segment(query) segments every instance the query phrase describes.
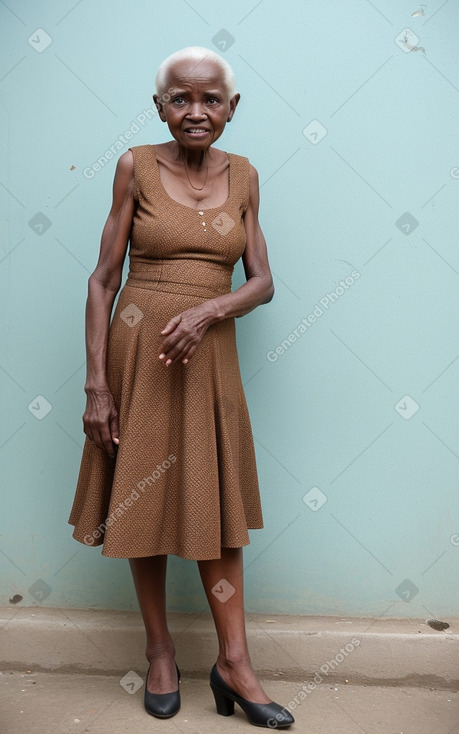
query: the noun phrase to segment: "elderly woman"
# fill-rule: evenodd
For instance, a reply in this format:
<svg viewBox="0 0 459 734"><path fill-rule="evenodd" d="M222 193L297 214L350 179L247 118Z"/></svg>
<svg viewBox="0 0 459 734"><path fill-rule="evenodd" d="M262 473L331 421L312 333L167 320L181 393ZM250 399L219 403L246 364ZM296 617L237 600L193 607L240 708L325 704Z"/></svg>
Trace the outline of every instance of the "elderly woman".
<svg viewBox="0 0 459 734"><path fill-rule="evenodd" d="M202 47L190 47L169 56L158 69L154 99L161 120L167 124L173 139L163 144L134 146L119 157L114 180L112 206L102 234L99 261L90 279L86 313L87 403L83 418L86 437L70 520L75 527L72 537L87 545L102 545L104 556L128 558L146 631L148 670L145 688L145 709L158 718L172 717L180 709L179 670L175 662L176 650L167 625L165 596L167 554L196 560L218 634L219 654L209 679L219 715L232 715L237 701L253 725L282 728L295 721L289 712L266 696L252 668L245 633L242 547L249 543L248 528L263 528L251 424L240 375L235 335L235 320L272 299L274 290L264 238L258 222L259 193L257 172L246 158L213 147L235 112L239 100L231 67L217 54ZM247 282L232 293L231 280L234 264L242 257ZM110 324L110 316L121 278L128 240L130 269Z"/></svg>

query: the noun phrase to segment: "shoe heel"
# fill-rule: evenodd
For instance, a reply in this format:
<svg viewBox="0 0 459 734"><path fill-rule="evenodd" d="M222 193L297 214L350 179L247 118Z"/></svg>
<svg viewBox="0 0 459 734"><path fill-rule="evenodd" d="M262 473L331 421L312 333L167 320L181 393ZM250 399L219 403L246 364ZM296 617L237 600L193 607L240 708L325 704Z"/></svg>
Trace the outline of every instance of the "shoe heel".
<svg viewBox="0 0 459 734"><path fill-rule="evenodd" d="M212 685L211 684L211 688L215 699L216 709L217 707L217 713L223 716L229 716L234 714L234 701L228 698L219 690Z"/></svg>

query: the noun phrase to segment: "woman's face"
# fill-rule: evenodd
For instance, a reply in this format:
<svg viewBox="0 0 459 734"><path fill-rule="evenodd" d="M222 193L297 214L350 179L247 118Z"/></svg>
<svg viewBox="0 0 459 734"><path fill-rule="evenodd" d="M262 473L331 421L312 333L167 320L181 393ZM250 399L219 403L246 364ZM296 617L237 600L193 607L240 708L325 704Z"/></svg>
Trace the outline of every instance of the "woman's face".
<svg viewBox="0 0 459 734"><path fill-rule="evenodd" d="M231 100L222 78L220 69L213 61L205 60L199 62L187 60L175 63L170 69L167 80L168 92L164 99L155 94L153 98L158 107L160 118L167 123L170 131L181 147L198 150L205 150L220 137L226 125L232 118L240 96L238 93Z"/></svg>

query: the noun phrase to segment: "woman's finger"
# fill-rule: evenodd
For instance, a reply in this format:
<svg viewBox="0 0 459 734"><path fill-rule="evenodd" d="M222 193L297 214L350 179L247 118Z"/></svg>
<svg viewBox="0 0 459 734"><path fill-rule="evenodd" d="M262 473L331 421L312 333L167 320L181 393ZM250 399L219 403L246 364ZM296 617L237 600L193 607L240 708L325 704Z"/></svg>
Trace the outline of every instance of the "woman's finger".
<svg viewBox="0 0 459 734"><path fill-rule="evenodd" d="M182 318L182 314L178 314L178 315L174 317L171 319L160 333L162 334L167 333L169 333L175 329L176 327L180 322Z"/></svg>

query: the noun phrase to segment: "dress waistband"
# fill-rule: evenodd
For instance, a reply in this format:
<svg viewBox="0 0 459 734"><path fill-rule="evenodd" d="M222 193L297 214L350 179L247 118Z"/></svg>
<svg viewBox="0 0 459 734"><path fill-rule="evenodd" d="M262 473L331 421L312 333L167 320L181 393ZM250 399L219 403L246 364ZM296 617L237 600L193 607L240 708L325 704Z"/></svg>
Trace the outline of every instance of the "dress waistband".
<svg viewBox="0 0 459 734"><path fill-rule="evenodd" d="M230 292L233 266L215 263L195 258L177 258L173 259L161 259L144 261L139 259L130 260L130 267L126 284L152 290L211 298Z"/></svg>

